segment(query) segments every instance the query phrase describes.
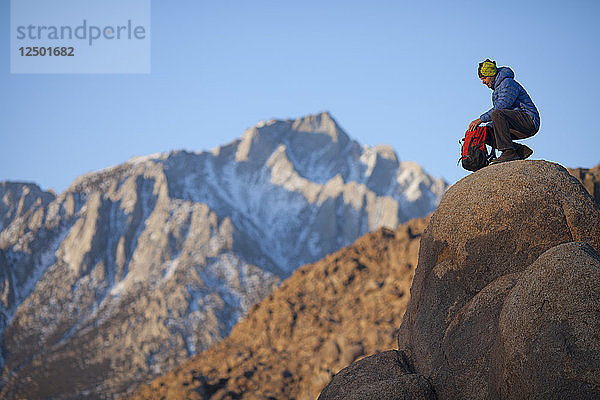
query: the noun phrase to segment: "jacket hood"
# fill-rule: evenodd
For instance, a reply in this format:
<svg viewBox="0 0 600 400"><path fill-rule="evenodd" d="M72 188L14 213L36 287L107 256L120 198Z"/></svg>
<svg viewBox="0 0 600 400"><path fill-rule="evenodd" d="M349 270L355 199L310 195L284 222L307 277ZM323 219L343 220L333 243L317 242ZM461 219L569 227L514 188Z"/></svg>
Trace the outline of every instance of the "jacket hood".
<svg viewBox="0 0 600 400"><path fill-rule="evenodd" d="M507 78L514 78L514 73L512 69L508 67L500 67L497 74L493 87L494 89L499 86L502 81Z"/></svg>

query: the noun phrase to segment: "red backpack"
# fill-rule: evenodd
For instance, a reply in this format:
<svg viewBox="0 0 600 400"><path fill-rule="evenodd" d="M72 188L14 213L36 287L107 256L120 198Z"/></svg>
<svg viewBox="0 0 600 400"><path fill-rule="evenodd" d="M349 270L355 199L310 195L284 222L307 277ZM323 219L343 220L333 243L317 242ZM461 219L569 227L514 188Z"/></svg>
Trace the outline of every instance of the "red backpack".
<svg viewBox="0 0 600 400"><path fill-rule="evenodd" d="M461 156L458 161L462 163L463 168L470 171L476 171L488 165L489 165L491 159L495 157L495 150L492 146L492 150L489 154L486 147L486 139L489 143L489 137L492 133L492 129L486 126L478 126L474 131L466 131L465 138L458 142L463 145L462 146Z"/></svg>

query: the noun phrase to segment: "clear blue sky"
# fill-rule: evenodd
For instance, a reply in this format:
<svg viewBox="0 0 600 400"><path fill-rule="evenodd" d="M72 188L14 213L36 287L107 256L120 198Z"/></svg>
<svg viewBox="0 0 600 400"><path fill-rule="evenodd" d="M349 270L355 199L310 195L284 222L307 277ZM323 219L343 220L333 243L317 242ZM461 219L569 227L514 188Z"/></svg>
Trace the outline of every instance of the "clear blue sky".
<svg viewBox="0 0 600 400"><path fill-rule="evenodd" d="M365 145L390 144L402 159L418 161L429 172L452 183L467 174L456 165L459 149L458 142L469 122L491 107L490 92L476 76L476 63L488 57L512 68L540 110L542 123L540 133L525 142L535 150L534 156L572 167L592 167L600 162L600 138L595 118L598 107L600 51L600 1L409 2L405 1L152 1L151 24L151 74L10 74L10 2L0 1L0 180L27 180L61 192L80 174L121 163L133 156L180 149L203 151L232 141L260 120L294 118L328 109L349 135Z"/></svg>

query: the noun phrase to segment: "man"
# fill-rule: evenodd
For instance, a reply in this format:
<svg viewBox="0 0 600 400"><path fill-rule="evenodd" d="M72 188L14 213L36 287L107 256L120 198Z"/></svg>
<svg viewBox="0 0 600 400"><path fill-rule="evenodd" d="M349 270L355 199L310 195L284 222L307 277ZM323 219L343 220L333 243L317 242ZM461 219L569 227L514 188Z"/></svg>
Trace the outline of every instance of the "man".
<svg viewBox="0 0 600 400"><path fill-rule="evenodd" d="M538 111L527 92L519 83L514 80L514 72L508 67L497 68L495 62L488 59L478 65L478 74L483 83L493 90L492 96L493 108L488 111L469 124L469 131L473 130L482 123L491 122L493 129L493 145L502 152L501 156L493 160L492 163L500 163L513 160L526 159L534 152L527 146L513 142L514 139L524 139L532 136L538 132L540 124L540 119Z"/></svg>

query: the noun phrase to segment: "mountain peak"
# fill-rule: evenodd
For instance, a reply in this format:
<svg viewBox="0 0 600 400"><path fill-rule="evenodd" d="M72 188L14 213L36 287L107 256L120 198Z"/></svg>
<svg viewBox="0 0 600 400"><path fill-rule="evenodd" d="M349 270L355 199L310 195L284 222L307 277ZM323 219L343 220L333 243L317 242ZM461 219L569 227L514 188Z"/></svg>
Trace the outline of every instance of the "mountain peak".
<svg viewBox="0 0 600 400"><path fill-rule="evenodd" d="M338 159L344 154L351 151L350 147L354 144L359 147L343 130L336 122L329 112L325 111L317 114L308 115L295 119L261 121L244 132L236 152L236 161L247 161L252 159L263 165L273 151L283 144L287 149L291 161L303 176L308 177L313 175L308 170L315 164L321 164L330 160ZM328 174L324 180L317 179L322 183L335 175Z"/></svg>
<svg viewBox="0 0 600 400"><path fill-rule="evenodd" d="M260 121L253 127L246 131L251 133L258 131L278 131L283 130L307 134L323 134L328 135L331 141L336 142L340 140L345 143L349 140L348 136L338 124L333 117L328 111L323 111L319 113L306 115L295 119L287 119L283 120L277 119L273 119L266 121Z"/></svg>
<svg viewBox="0 0 600 400"><path fill-rule="evenodd" d="M292 122L292 130L300 132L317 133L328 134L334 142L338 142L338 136L344 136L345 140L349 140L347 136L328 111L324 111L318 114L308 115L297 119Z"/></svg>

